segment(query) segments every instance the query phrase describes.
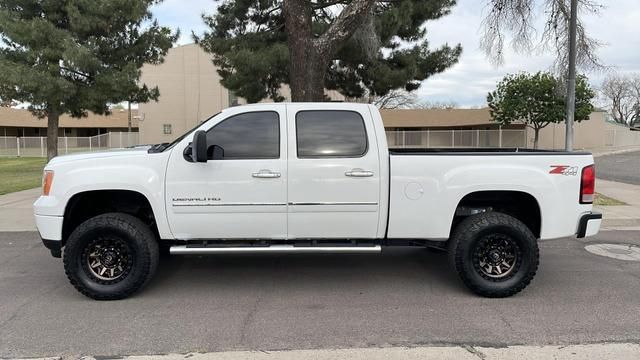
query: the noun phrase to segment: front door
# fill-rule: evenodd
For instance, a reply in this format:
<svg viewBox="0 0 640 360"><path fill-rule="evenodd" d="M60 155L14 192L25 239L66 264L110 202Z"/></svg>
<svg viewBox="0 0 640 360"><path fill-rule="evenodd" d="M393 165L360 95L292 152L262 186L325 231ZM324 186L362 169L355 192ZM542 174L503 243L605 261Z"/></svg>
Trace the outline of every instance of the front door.
<svg viewBox="0 0 640 360"><path fill-rule="evenodd" d="M287 108L289 141L288 150L289 166L288 201L289 205L288 234L290 239L301 238L373 238L377 236L380 207L380 171L376 139L371 122L371 116L363 106L361 112L349 110L323 109L324 105L306 105L288 104Z"/></svg>
<svg viewBox="0 0 640 360"><path fill-rule="evenodd" d="M176 239L255 239L262 238L285 239L287 235L287 190L286 135L286 121L284 105L258 106L251 109L228 109L204 124L201 130L207 130L207 141L210 159L205 163L189 162L182 153L192 139L185 139L173 149L168 166L166 180L166 207L171 229ZM213 159L213 145L217 147L216 156L223 155L218 159Z"/></svg>

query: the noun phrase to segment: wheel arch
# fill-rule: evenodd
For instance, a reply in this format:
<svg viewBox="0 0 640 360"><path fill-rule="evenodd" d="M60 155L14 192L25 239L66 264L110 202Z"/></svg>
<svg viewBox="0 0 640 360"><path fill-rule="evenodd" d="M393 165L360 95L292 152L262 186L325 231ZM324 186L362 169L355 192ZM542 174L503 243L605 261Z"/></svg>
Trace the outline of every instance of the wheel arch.
<svg viewBox="0 0 640 360"><path fill-rule="evenodd" d="M465 218L473 214L474 211L484 212L491 211L497 211L511 216L521 221L526 225L536 238L540 238L542 226L542 215L540 203L536 197L528 192L516 190L481 190L468 193L461 198L457 205L453 215L451 230L451 234L458 224Z"/></svg>
<svg viewBox="0 0 640 360"><path fill-rule="evenodd" d="M131 215L141 220L150 228L158 240L159 234L156 218L157 219L150 201L145 195L140 192L132 190L117 189L119 190L91 190L79 192L73 195L66 204L64 212L62 231L62 245L64 246L66 240L76 227L85 221L93 217L106 213L119 212Z"/></svg>

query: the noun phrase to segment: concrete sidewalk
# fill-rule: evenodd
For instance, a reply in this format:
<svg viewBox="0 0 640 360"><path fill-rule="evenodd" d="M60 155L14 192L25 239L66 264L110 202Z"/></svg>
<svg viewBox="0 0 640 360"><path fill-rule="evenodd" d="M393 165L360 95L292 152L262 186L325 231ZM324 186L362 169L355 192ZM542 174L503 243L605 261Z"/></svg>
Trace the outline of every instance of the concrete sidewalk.
<svg viewBox="0 0 640 360"><path fill-rule="evenodd" d="M604 206L596 206L596 210L603 213L603 228L610 228L633 227L640 227L640 186L598 179L596 181L596 192L600 193L609 197L625 202L628 205Z"/></svg>
<svg viewBox="0 0 640 360"><path fill-rule="evenodd" d="M35 201L40 195L42 191L40 187L36 188L8 194L0 196L0 231L36 231L36 229L32 206Z"/></svg>
<svg viewBox="0 0 640 360"><path fill-rule="evenodd" d="M597 360L606 359L635 360L640 358L640 345L631 343L613 343L611 344L595 344L556 346L511 346L499 348L471 346L440 346L408 348L404 347L375 348L333 349L303 350L266 351L236 351L209 353L197 353L120 357L113 358L129 360L227 360L294 360L303 359L326 360L390 360L399 359L476 360L495 360L518 359L522 360L545 359L592 359ZM86 356L81 360L91 360L109 358L104 356L97 357ZM53 360L65 359L61 357L49 357L40 359Z"/></svg>

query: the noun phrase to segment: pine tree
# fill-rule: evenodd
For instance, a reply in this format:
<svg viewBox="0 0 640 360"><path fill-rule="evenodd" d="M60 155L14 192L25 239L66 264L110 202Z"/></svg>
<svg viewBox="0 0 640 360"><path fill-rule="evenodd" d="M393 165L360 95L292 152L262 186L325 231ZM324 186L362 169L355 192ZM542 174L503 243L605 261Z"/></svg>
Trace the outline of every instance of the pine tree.
<svg viewBox="0 0 640 360"><path fill-rule="evenodd" d="M204 49L213 54L213 62L219 69L223 85L253 103L268 97L276 101L282 100L279 90L282 84L290 84L293 101L323 101L325 89L334 89L348 97L380 97L394 89L417 90L424 79L434 74L439 73L456 63L461 53L461 47L445 45L435 50L429 49L424 23L448 14L455 0L432 0L428 1L410 0L384 1L362 0L224 0L214 15L203 17L210 30L201 37L195 37Z"/></svg>
<svg viewBox="0 0 640 360"><path fill-rule="evenodd" d="M158 99L159 89L137 84L143 63L160 63L168 50L179 36L166 27L160 26L153 18L148 8L158 0L106 0L98 1L76 0L0 0L0 36L3 44L0 48L0 98L14 100L29 104L29 110L38 117L48 118L47 153L49 159L57 155L57 141L59 117L66 113L76 117L86 117L88 110L103 115L109 112L108 105L132 99L141 102Z"/></svg>

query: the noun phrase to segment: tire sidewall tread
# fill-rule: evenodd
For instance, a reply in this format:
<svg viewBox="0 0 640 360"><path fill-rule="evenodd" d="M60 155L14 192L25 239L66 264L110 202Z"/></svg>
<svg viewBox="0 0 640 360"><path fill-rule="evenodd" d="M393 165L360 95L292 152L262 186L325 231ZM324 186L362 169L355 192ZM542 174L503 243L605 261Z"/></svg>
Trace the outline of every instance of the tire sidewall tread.
<svg viewBox="0 0 640 360"><path fill-rule="evenodd" d="M157 269L159 256L158 242L150 228L139 219L131 215L120 213L107 213L88 219L77 227L69 237L64 248L63 261L65 272L71 284L80 292L86 296L98 300L114 300L126 298L146 285L151 279ZM116 233L128 242L134 253L135 261L130 273L122 281L109 285L100 284L90 279L84 272L81 265L82 252L92 235L100 233L102 231L108 231Z"/></svg>
<svg viewBox="0 0 640 360"><path fill-rule="evenodd" d="M530 283L536 274L539 263L539 250L536 238L527 226L519 220L509 215L496 212L489 212L470 216L463 220L455 229L449 242L449 263L458 274L465 285L476 294L486 297L497 298L512 296L521 291ZM492 281L484 278L474 269L474 265L471 259L471 250L478 239L487 234L496 232L505 233L513 237L518 243L522 257L520 266L514 276L504 281Z"/></svg>

